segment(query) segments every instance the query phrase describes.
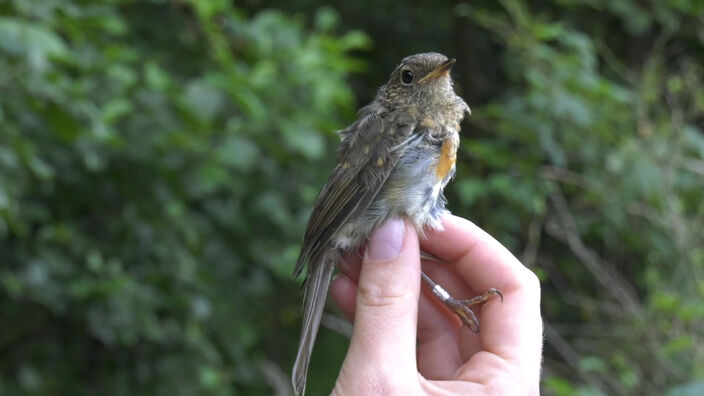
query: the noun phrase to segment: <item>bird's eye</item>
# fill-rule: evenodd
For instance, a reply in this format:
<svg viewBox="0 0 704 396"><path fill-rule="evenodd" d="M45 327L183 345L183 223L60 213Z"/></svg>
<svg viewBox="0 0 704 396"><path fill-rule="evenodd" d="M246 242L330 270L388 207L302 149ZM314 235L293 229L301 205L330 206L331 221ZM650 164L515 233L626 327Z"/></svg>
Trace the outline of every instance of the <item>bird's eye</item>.
<svg viewBox="0 0 704 396"><path fill-rule="evenodd" d="M405 85L409 85L413 82L414 76L413 72L407 69L402 71L401 76L401 82Z"/></svg>

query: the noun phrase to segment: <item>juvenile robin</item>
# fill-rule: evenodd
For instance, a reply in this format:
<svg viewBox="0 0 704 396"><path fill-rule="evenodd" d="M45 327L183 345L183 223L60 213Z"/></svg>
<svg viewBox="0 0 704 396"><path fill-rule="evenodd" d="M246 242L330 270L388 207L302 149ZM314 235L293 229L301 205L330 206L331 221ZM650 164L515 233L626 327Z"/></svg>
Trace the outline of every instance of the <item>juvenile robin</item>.
<svg viewBox="0 0 704 396"><path fill-rule="evenodd" d="M425 227L441 228L441 216L446 213L443 189L455 173L456 152L459 144L460 122L471 109L453 90L450 72L455 60L438 53L423 53L405 57L392 73L387 83L380 88L374 101L360 110L357 120L339 133L342 139L338 154L338 164L317 198L305 234L302 249L293 274L297 277L306 266L303 325L298 352L292 374L292 382L297 396L304 393L309 362L334 267L346 253L357 250L386 219L396 216L407 218L422 236ZM485 301L491 294L500 294L496 288L469 300L457 300L423 273L422 278L441 301L460 317L463 323L473 331L479 331L479 322L469 306ZM424 258L439 260L424 253Z"/></svg>

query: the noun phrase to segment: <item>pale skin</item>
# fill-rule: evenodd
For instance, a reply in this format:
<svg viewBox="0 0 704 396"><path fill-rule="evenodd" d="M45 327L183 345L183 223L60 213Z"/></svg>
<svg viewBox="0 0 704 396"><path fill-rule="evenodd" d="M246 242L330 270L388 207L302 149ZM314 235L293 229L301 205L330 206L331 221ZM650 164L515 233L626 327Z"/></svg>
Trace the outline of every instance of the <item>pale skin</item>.
<svg viewBox="0 0 704 396"><path fill-rule="evenodd" d="M332 394L345 395L538 395L542 347L542 323L540 313L540 286L537 277L496 240L471 222L448 214L443 219L444 231L427 230L425 238L419 238L415 230L408 222L397 219L388 221L371 237L365 253L348 255L340 265L342 274L336 277L331 286L331 295L346 317L355 324L348 351ZM474 307L481 324L481 331L475 334L462 326L460 320L438 301L420 280L421 262L418 254L421 249L448 262L446 264L422 260L422 269L456 298L469 298L493 287L501 290L505 299L491 298L480 307Z"/></svg>

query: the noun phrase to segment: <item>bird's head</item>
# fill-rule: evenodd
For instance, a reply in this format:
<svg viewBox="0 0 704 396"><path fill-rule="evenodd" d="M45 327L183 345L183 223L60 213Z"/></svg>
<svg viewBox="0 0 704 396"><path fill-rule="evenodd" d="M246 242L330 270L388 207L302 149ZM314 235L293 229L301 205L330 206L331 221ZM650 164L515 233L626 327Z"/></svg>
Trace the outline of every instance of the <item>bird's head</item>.
<svg viewBox="0 0 704 396"><path fill-rule="evenodd" d="M392 73L387 83L380 91L378 99L388 106L399 108L407 107L411 105L425 107L454 102L456 95L453 89L450 71L456 60L433 52L411 55L403 59Z"/></svg>

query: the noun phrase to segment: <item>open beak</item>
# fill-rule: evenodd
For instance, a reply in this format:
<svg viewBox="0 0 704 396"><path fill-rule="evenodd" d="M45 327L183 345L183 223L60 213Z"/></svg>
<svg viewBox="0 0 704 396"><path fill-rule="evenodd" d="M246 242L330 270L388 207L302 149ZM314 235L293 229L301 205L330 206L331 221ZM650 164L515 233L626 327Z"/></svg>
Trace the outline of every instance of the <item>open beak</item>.
<svg viewBox="0 0 704 396"><path fill-rule="evenodd" d="M424 76L419 82L420 83L427 81L431 81L436 79L442 77L448 76L452 67L456 61L454 58L450 58L435 69L429 73Z"/></svg>

